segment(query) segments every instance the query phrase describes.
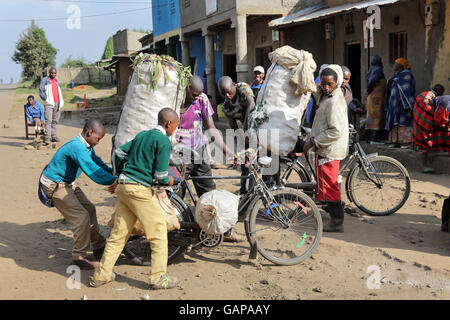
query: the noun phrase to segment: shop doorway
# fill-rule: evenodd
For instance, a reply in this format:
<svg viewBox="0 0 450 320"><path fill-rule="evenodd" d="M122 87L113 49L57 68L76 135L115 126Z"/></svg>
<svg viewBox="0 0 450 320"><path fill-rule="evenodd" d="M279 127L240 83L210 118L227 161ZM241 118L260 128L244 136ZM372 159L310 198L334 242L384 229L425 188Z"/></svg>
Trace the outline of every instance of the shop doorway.
<svg viewBox="0 0 450 320"><path fill-rule="evenodd" d="M352 76L350 81L350 85L352 89L353 93L353 97L361 101L361 46L360 42L352 42L350 43L346 43L345 50L345 65L352 71Z"/></svg>
<svg viewBox="0 0 450 320"><path fill-rule="evenodd" d="M267 46L269 47L257 48L256 49L256 65L252 67L258 66L258 65L263 67L267 74L267 71L271 65L271 63L268 56L269 53L272 52L272 46Z"/></svg>
<svg viewBox="0 0 450 320"><path fill-rule="evenodd" d="M223 55L223 75L231 77L234 82L238 81L237 80L236 65L237 61L236 59L236 55Z"/></svg>

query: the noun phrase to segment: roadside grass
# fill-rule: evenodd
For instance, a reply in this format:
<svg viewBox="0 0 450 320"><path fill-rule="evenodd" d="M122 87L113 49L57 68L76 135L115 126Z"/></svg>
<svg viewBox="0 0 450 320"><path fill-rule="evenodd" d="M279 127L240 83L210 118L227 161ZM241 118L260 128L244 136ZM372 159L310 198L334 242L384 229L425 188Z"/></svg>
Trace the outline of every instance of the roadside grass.
<svg viewBox="0 0 450 320"><path fill-rule="evenodd" d="M123 103L123 97L119 97L115 94L111 94L115 91L115 87L110 84L102 83L87 84L87 88L85 91L81 90L75 90L70 88L62 87L64 102L64 106L63 110L76 110L76 102L82 102L86 92L87 96L87 100L88 108L95 108L108 106L119 105ZM11 115L15 114L16 115L23 112L23 107L27 102L27 96L32 95L43 105L42 99L39 96L38 87L32 86L32 81L22 81L17 87L15 93L15 97L10 110ZM89 99L90 95L95 96L95 99Z"/></svg>

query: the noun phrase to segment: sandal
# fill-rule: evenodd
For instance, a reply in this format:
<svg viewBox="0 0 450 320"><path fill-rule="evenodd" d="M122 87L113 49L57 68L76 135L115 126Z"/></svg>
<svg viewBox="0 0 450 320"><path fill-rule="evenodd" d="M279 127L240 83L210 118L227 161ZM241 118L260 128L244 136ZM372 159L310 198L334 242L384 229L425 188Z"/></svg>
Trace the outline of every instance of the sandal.
<svg viewBox="0 0 450 320"><path fill-rule="evenodd" d="M82 270L91 270L95 269L98 265L99 263L96 261L91 260L87 258L83 258L76 260L72 260L72 264L77 266Z"/></svg>
<svg viewBox="0 0 450 320"><path fill-rule="evenodd" d="M243 242L247 240L246 236L237 232L233 230L228 234L226 232L223 237L223 241L225 242L229 242L234 243Z"/></svg>
<svg viewBox="0 0 450 320"><path fill-rule="evenodd" d="M153 284L150 284L149 288L151 289L149 290L167 289L170 289L176 287L179 283L179 281L177 277L168 276L165 274L163 275L162 275L160 279L157 283Z"/></svg>
<svg viewBox="0 0 450 320"><path fill-rule="evenodd" d="M113 271L112 274L112 275L110 280L108 281L95 280L92 276L89 285L91 287L98 287L113 281L115 281L116 277L116 275Z"/></svg>
<svg viewBox="0 0 450 320"><path fill-rule="evenodd" d="M433 168L427 167L423 169L422 173L426 173L427 174L431 173L435 173L435 169Z"/></svg>

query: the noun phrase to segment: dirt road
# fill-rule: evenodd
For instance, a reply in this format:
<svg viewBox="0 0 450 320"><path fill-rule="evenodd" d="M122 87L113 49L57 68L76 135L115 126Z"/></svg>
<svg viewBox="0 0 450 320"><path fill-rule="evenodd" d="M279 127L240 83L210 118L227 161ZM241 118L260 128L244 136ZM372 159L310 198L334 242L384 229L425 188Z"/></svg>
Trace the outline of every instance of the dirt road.
<svg viewBox="0 0 450 320"><path fill-rule="evenodd" d="M413 180L411 196L405 206L393 216L363 219L345 214L345 234L325 234L312 258L297 266L287 267L274 266L263 259L260 265L248 261L249 244L225 244L217 248L190 252L176 264L169 266L169 273L182 279L182 288L165 291L146 292L149 267L131 265L121 258L114 270L119 274L117 281L97 289L86 287L92 271L82 271L80 288L69 289L67 269L71 261L72 236L57 210L44 207L37 198L37 180L42 169L57 149L26 150L25 146L29 143L24 137L23 113L9 114L15 88L9 86L0 86L0 168L3 182L0 187L0 299L80 299L85 295L90 299L138 299L148 292L151 300L166 299L350 299L450 299L450 257L449 234L440 231L440 212L443 200L450 192L450 177L446 175L425 175L410 171ZM113 210L114 197L83 175L77 182L96 206L103 234L108 237L109 229L106 225ZM58 133L63 142L78 134L83 123L81 119L61 119ZM96 152L109 163L113 128L109 127L107 135L96 148ZM380 275L381 289L369 289L371 277ZM231 185L225 182L218 182L218 187L236 191L239 187L237 180ZM379 270L366 272L370 266L378 266Z"/></svg>

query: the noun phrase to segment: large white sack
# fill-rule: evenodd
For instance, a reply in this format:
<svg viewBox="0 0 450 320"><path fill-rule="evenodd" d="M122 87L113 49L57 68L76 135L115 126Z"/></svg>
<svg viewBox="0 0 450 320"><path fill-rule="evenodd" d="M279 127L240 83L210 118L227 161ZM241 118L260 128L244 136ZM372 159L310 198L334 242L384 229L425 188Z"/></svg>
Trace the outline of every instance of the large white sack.
<svg viewBox="0 0 450 320"><path fill-rule="evenodd" d="M256 101L257 109L264 109L264 113L268 116L264 122L258 125L258 140L261 146L265 149L281 156L285 156L292 151L296 144L302 119L311 95L311 91L315 91L316 87L314 80L314 73L316 65L311 54L302 50L297 50L285 45L268 55L272 62L273 62L266 75L266 79L259 93Z"/></svg>
<svg viewBox="0 0 450 320"><path fill-rule="evenodd" d="M225 190L212 190L202 195L196 205L194 217L197 223L206 234L223 234L235 225L238 219L238 215L239 197Z"/></svg>
<svg viewBox="0 0 450 320"><path fill-rule="evenodd" d="M190 76L190 71L185 68L178 62L172 58L167 56L147 55L140 55L135 63L134 70L123 104L118 124L113 139L113 157L115 151L124 144L132 140L141 131L153 129L157 124L157 115L160 110L167 107L174 109L178 114L184 100L186 81ZM158 66L156 61L160 61L166 72L161 68L159 72L155 70Z"/></svg>

